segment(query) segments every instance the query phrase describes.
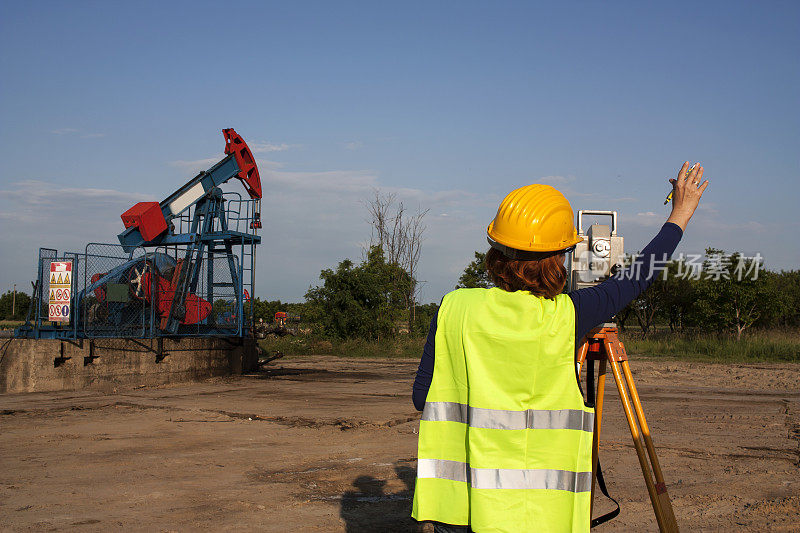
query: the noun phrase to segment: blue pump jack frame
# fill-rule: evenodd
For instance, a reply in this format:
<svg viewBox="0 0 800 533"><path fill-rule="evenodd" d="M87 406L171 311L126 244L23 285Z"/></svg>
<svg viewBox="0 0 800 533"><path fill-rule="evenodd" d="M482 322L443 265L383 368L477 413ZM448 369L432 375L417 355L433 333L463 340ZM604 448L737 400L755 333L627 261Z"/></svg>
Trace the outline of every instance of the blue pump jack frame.
<svg viewBox="0 0 800 533"><path fill-rule="evenodd" d="M244 261L240 261L238 269L234 258L233 245L249 246L260 243L260 236L229 230L225 214L224 201L221 190L215 186L197 203L189 233L165 237L159 245L186 244L186 250L171 306L165 331L172 335L177 334L184 304L187 294L196 292L199 280L201 258L206 251L209 257L207 268L209 299L213 305L213 286L218 285L213 282L213 261L210 260L216 252L224 252L227 258L238 305L237 316L244 317L243 279ZM215 221L219 221L219 231L215 231Z"/></svg>
<svg viewBox="0 0 800 533"><path fill-rule="evenodd" d="M209 169L200 173L160 203L161 210L168 227L172 221L195 204L189 204L177 212L173 212L170 207L175 200L198 185L202 187L205 195L210 194L212 190L238 175L240 169L232 153L221 160ZM171 244L189 244L193 235L173 235L170 230L151 241L146 241L142 236L138 227L130 227L117 236L125 251L129 253L139 246L157 246Z"/></svg>

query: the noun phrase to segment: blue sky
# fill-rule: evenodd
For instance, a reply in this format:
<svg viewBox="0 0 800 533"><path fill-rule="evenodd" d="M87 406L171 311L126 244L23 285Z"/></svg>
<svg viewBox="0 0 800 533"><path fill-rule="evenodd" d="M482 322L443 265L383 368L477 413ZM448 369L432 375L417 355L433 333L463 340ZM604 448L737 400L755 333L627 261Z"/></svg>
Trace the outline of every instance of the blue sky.
<svg viewBox="0 0 800 533"><path fill-rule="evenodd" d="M771 269L799 268L797 203L800 198L800 4L793 2L483 2L239 2L223 8L223 3L3 2L0 9L0 291L30 285L38 246L80 251L86 242L114 242L123 228L118 215L139 200L160 200L222 156L222 127L234 127L257 151L264 190L264 243L259 252L257 293L263 298L299 301L321 271L346 257L358 259L369 235L364 204L375 188L396 194L409 209L429 209L421 262L422 301L436 301L453 286L475 250L485 249L485 229L505 193L526 183L547 182L565 192L575 209L617 209L628 252L641 249L668 215L662 203L671 177L684 160L701 161L712 184L678 251L701 252L707 245L761 255Z"/></svg>

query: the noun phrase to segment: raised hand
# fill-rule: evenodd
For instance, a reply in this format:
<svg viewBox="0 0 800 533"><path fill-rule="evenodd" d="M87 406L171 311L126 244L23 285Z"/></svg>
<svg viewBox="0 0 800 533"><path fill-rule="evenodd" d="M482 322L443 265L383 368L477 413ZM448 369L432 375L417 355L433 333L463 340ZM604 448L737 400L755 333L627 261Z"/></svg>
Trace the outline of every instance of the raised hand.
<svg viewBox="0 0 800 533"><path fill-rule="evenodd" d="M683 164L680 170L677 178L668 180L673 185L672 200L672 211L667 221L678 225L684 231L695 211L704 192L709 184L708 180L702 182L702 178L704 169L698 162L689 171L689 163L688 161Z"/></svg>

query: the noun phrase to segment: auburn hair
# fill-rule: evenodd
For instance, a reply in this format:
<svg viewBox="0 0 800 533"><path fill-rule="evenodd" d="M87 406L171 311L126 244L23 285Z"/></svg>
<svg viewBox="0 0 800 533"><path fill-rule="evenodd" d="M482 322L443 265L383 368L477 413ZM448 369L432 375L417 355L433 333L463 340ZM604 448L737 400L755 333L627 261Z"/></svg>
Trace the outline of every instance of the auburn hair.
<svg viewBox="0 0 800 533"><path fill-rule="evenodd" d="M564 252L543 253L541 259L523 260L517 260L511 259L495 248L490 248L485 259L486 270L496 286L504 290L511 292L520 290L529 291L534 295L550 299L562 292L567 278L567 273L564 263Z"/></svg>

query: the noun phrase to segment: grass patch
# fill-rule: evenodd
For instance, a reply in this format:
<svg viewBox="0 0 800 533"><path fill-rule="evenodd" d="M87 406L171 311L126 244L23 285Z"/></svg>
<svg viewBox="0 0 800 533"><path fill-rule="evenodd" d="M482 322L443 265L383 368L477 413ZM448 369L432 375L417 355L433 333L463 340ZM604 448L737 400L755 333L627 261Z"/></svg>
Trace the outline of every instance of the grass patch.
<svg viewBox="0 0 800 533"><path fill-rule="evenodd" d="M13 329L20 326L24 324L24 321L6 320L0 320L0 329Z"/></svg>
<svg viewBox="0 0 800 533"><path fill-rule="evenodd" d="M720 362L800 362L800 329L774 329L772 330L757 330L745 333L738 342L734 336L727 334L696 333L692 332L681 333L659 332L643 337L639 334L627 332L621 336L628 353L650 356L664 356L697 361Z"/></svg>
<svg viewBox="0 0 800 533"><path fill-rule="evenodd" d="M371 358L420 358L425 341L424 337L410 337L405 334L396 338L382 341L371 341L360 339L350 339L346 340L326 339L310 336L287 336L280 338L268 338L259 340L260 347L269 354L278 350L286 355L330 355L344 357Z"/></svg>
<svg viewBox="0 0 800 533"><path fill-rule="evenodd" d="M667 357L685 360L723 363L738 362L785 362L800 363L800 330L796 329L747 331L739 342L732 335L688 332L684 333L657 332L644 337L639 333L629 331L620 335L628 352L640 356ZM303 336L261 339L258 343L267 354L279 351L287 355L329 355L343 357L370 358L403 358L420 359L426 338L403 335L394 339L379 341L369 341L360 339L338 340L309 336Z"/></svg>

